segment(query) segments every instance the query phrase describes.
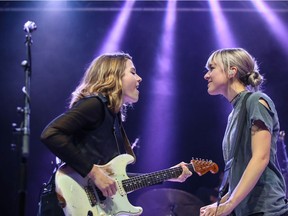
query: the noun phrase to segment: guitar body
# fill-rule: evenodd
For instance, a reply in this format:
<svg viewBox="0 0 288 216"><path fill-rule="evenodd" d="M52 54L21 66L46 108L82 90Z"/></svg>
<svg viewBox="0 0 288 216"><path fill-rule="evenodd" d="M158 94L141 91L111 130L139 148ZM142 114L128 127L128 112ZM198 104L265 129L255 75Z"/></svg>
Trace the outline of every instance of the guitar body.
<svg viewBox="0 0 288 216"><path fill-rule="evenodd" d="M138 175L130 178L127 176L126 171L127 164L133 163L134 159L130 154L123 154L116 157L106 164L99 167L117 183L117 190L116 194L109 198L105 198L100 191L88 177L84 178L71 168L66 165L61 166L57 171L55 177L55 181L57 196L60 203L66 216L125 216L139 216L144 210L140 207L136 207L130 204L127 197L127 193L132 192L141 188L146 187L171 179L179 177L183 171L182 167L178 166L150 173ZM192 159L190 164L185 165L189 170L195 172L200 176L208 172L214 173L218 173L218 165L210 161Z"/></svg>
<svg viewBox="0 0 288 216"><path fill-rule="evenodd" d="M116 157L106 164L98 167L109 172L109 176L115 180L117 184L117 191L115 195L108 198L103 197L101 193L89 178L84 178L67 165L64 165L57 170L55 178L56 191L64 212L66 216L111 216L126 215L133 216L140 215L143 211L141 207L136 207L130 204L127 197L127 194L122 185L122 181L128 178L126 171L126 166L134 161L134 158L128 154L123 154Z"/></svg>

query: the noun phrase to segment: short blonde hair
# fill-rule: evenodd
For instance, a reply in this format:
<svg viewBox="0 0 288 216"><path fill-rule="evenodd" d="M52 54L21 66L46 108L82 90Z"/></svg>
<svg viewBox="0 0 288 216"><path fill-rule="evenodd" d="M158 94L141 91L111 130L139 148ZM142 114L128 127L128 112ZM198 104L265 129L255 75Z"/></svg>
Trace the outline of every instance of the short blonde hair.
<svg viewBox="0 0 288 216"><path fill-rule="evenodd" d="M214 61L218 63L223 67L222 69L226 72L228 72L231 67L236 67L238 71L237 76L238 80L246 86L252 90L256 91L260 89L262 84L264 80L264 78L259 72L259 68L257 62L254 57L251 56L247 51L242 48L226 48L224 49L220 49L213 52L208 59L207 63L206 64L206 68L208 68L212 61Z"/></svg>

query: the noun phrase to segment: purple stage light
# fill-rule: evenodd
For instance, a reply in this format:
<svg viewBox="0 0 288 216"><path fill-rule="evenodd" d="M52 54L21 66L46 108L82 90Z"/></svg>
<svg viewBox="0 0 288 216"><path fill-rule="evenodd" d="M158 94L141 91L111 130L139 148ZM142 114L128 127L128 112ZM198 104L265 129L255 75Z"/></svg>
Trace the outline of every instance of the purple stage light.
<svg viewBox="0 0 288 216"><path fill-rule="evenodd" d="M120 14L119 14L117 19L114 24L106 40L103 44L102 48L100 50L99 54L108 52L112 52L119 51L119 45L123 37L124 32L125 32L128 21L135 2L135 0L126 0L126 2L123 7Z"/></svg>
<svg viewBox="0 0 288 216"><path fill-rule="evenodd" d="M211 9L211 13L214 24L214 26L216 34L215 36L216 36L218 43L218 47L221 48L230 47L234 47L236 44L233 37L232 36L228 26L227 21L224 16L223 13L223 12L218 1L216 0L209 0L209 4Z"/></svg>
<svg viewBox="0 0 288 216"><path fill-rule="evenodd" d="M175 25L176 15L176 7L177 1L173 0L169 0L166 7L162 33L159 52L156 56L156 68L154 76L153 74L151 93L151 102L150 106L147 106L149 110L147 111L148 115L144 133L146 138L144 145L146 150L142 153L155 160L145 161L145 165L140 166L151 167L154 169L161 169L171 163L171 156L176 153L172 149L172 144L175 143L175 138L176 136L174 132L175 106L174 98L176 97L177 93L175 89L175 79L172 79L175 75L173 68L174 64L173 63Z"/></svg>
<svg viewBox="0 0 288 216"><path fill-rule="evenodd" d="M273 11L273 10L268 7L266 3L262 0L251 0L255 7L262 16L269 26L268 27L273 31L271 31L275 36L275 37L279 42L283 48L283 50L287 55L288 53L288 44L287 42L288 32L287 28L281 20L276 15Z"/></svg>

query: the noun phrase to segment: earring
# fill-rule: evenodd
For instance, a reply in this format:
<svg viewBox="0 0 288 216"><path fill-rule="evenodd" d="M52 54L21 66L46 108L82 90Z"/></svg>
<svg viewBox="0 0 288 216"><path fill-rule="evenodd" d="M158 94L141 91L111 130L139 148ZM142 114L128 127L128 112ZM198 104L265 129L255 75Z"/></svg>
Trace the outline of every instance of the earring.
<svg viewBox="0 0 288 216"><path fill-rule="evenodd" d="M229 70L228 73L228 75L234 75L234 71L233 70Z"/></svg>

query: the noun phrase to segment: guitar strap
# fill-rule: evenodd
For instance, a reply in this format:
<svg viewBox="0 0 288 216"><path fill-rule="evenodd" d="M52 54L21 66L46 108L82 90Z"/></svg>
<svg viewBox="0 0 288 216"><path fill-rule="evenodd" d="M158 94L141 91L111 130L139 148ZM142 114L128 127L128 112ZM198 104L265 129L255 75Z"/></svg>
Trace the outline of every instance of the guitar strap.
<svg viewBox="0 0 288 216"><path fill-rule="evenodd" d="M129 140L124 129L121 118L121 114L119 113L117 116L120 127L121 133L122 136L124 141L124 145L125 151L129 154L134 157L134 159L133 163L137 162L136 161L136 155L134 153L133 148L132 150L130 142ZM107 103L107 98L101 93L97 93L99 94L95 95L101 99L103 103Z"/></svg>
<svg viewBox="0 0 288 216"><path fill-rule="evenodd" d="M134 159L133 163L137 162L136 161L136 156L132 148L129 140L123 126L121 118L119 119L120 123L120 128L122 136L124 140L124 146L127 153L134 157Z"/></svg>
<svg viewBox="0 0 288 216"><path fill-rule="evenodd" d="M245 120L247 115L246 106L246 104L247 98L253 93L249 92L244 96L239 113L238 123L236 128L239 129L236 137L236 141L234 145L234 148L232 148L230 154L230 158L225 165L223 178L220 186L218 192L217 206L219 206L221 198L223 197L224 193L226 190L228 183L228 179L229 175L234 159L237 155L240 145L240 143L243 131L244 125Z"/></svg>

